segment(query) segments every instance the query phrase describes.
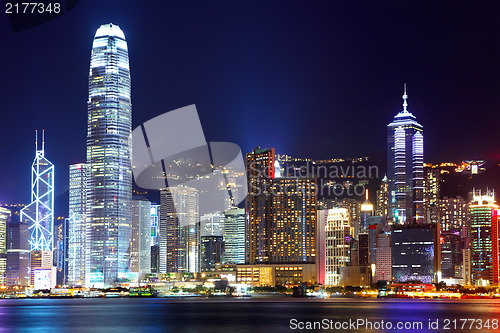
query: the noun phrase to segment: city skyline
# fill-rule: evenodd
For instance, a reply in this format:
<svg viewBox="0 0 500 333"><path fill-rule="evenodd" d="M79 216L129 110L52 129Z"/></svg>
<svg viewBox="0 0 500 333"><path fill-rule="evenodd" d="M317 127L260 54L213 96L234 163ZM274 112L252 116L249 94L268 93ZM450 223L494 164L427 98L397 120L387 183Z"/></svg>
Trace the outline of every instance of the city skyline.
<svg viewBox="0 0 500 333"><path fill-rule="evenodd" d="M288 16L279 15L278 4L251 4L221 7L208 3L204 9L222 20L220 25L212 24L205 17L201 22L211 27L210 33L185 26L187 5L177 4L171 9L185 16L172 20L172 26L156 26L149 35L139 23L147 16L155 17L150 4L142 8L129 4L121 6L102 5L102 11L92 17L86 4L79 5L62 17L27 31L11 33L4 18L0 22L4 26L0 38L12 53L0 52L4 64L12 64L4 73L17 70L3 90L0 105L10 127L1 132L4 138L16 136L15 144L4 146L2 151L13 163L2 163L0 173L0 203L27 203L29 182L24 177L28 168L30 135L35 128L46 128L50 145L47 155L59 170L67 170L67 166L84 160L84 146L79 138L84 135L85 89L88 60L83 57L90 49L90 34L103 22L120 24L135 42L130 50L134 78L132 98L138 110L134 125L176 107L193 103L198 104L207 137L211 140L222 139L235 142L247 153L257 145L276 147L276 152L315 159L366 155L384 151L384 137L379 131L400 109L401 85L407 81L410 100L410 110L426 128L425 162L472 159L498 160L493 131L486 130L500 103L493 91L498 90L497 60L498 46L487 42L495 34L485 27L497 23L491 13L498 5L485 3L481 5L463 4L448 12L443 4L429 4L437 14L430 14L425 6L416 4L333 4L315 3L307 7L292 3L286 8ZM259 5L269 10L269 18L278 18L286 30L265 19L259 29L247 30L259 16ZM56 181L56 197L68 191L68 172L59 172ZM371 41L366 29L346 19L359 17L379 28ZM314 130L304 128L300 143L286 131L302 131L301 115L307 115ZM36 46L41 62L32 61L25 48ZM63 53L57 43L70 32L73 36ZM42 88L40 79L46 76L49 62L55 72ZM20 110L32 116L20 124L14 117ZM173 93L161 104L158 99L164 88ZM167 51L167 60L158 62L155 51ZM370 9L390 20L386 24L369 13ZM463 19L468 13L485 18L479 24L471 18ZM241 23L229 18L242 15L241 8L248 9ZM222 44L224 53L217 57L212 46ZM155 76L144 66L156 60ZM429 26L423 27L417 13L428 17ZM17 52L24 52L23 65L15 59ZM333 15L338 20L328 20L321 10ZM153 38L161 31L167 31L165 38ZM55 37L49 40L37 37L49 33ZM20 91L33 98L17 98ZM225 28L227 24L235 25L230 34ZM445 11L443 22L435 16ZM40 47L40 40L46 40L48 47ZM364 49L377 51L362 56ZM326 31L317 30L320 24L326 25ZM401 49L401 56L392 55L393 51ZM229 76L227 69L242 75ZM23 91L19 89L21 82L28 83ZM208 83L215 79L221 83L212 86ZM302 48L290 52L295 43ZM346 13L346 18L337 18L338 13ZM475 118L472 126L469 118L472 113ZM317 57L318 66L310 63ZM347 67L336 73L341 64ZM132 19L132 8L138 16ZM264 37L262 29L271 33ZM319 141L317 132L324 133ZM284 126L273 126L280 121ZM194 52L198 48L206 52ZM292 31L294 38L287 37Z"/></svg>
<svg viewBox="0 0 500 333"><path fill-rule="evenodd" d="M303 330L421 330L460 329L498 330L500 298L500 199L500 149L494 125L500 118L500 2L342 1L151 2L62 0L55 3L5 3L8 24L0 19L0 44L0 68L6 76L0 88L2 159L0 178L0 329L56 331L85 327L98 331L120 330L267 331ZM36 130L35 159L26 133L32 127ZM1 29L11 24L12 34Z"/></svg>

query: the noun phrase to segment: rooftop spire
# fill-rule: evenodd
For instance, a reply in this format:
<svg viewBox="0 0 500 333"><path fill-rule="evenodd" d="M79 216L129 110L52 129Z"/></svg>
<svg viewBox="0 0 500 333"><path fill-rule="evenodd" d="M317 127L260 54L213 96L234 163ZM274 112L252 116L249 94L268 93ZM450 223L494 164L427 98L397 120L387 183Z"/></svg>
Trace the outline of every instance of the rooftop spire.
<svg viewBox="0 0 500 333"><path fill-rule="evenodd" d="M43 128L42 133L42 153L44 153L45 137L45 131Z"/></svg>
<svg viewBox="0 0 500 333"><path fill-rule="evenodd" d="M408 96L406 90L406 83L404 83L404 93L402 97L403 99L403 112L408 112L407 109L408 103L407 105L407 100Z"/></svg>

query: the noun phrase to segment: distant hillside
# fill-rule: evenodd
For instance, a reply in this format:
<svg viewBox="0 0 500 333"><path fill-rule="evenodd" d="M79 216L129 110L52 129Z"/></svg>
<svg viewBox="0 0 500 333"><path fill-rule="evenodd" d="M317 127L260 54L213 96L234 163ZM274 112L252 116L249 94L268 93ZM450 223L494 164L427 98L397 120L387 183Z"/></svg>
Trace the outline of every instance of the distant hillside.
<svg viewBox="0 0 500 333"><path fill-rule="evenodd" d="M478 175L472 177L460 174L454 174L442 175L441 192L441 197L447 196L448 197L452 197L461 196L468 199L468 195L474 188L477 189L486 190L486 188L495 189L497 201L500 201L500 164L496 164L487 168L485 171Z"/></svg>

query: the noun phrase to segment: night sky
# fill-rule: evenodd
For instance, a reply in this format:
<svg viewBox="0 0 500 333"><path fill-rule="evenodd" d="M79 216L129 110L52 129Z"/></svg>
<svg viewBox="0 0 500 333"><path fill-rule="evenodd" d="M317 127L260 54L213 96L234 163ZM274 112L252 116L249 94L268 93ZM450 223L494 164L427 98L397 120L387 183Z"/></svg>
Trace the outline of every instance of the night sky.
<svg viewBox="0 0 500 333"><path fill-rule="evenodd" d="M431 162L483 159L493 162L500 161L500 1L443 2L259 1L188 2L152 1L82 1L76 7L60 17L31 29L13 33L6 15L0 13L0 102L1 122L0 203L29 203L30 168L34 155L34 129L46 129L46 155L56 166L56 195L62 195L68 188L68 165L85 161L89 61L93 36L99 25L112 22L122 27L128 42L132 81L133 127L165 112L195 103L208 141L227 141L238 143L244 153L256 146L275 147L277 152L316 159L362 156L386 151L386 126L401 109L403 82L408 84L409 109L424 127L425 161Z"/></svg>

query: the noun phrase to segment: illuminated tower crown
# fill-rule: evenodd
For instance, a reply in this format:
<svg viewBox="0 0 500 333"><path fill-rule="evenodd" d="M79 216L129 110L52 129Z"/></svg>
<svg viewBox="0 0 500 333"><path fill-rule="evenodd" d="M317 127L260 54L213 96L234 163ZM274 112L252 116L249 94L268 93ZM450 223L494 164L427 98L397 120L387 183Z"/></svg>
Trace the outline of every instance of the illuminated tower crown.
<svg viewBox="0 0 500 333"><path fill-rule="evenodd" d="M387 138L388 176L388 210L389 216L396 224L417 223L424 223L423 195L423 148L424 150L423 126L417 122L415 116L408 111L406 85L405 83L403 98L403 110L396 115L391 123L387 125Z"/></svg>

